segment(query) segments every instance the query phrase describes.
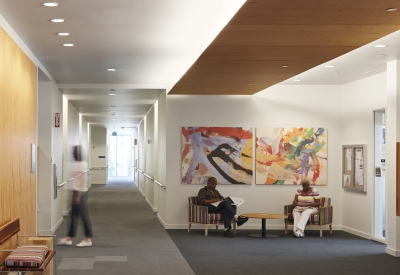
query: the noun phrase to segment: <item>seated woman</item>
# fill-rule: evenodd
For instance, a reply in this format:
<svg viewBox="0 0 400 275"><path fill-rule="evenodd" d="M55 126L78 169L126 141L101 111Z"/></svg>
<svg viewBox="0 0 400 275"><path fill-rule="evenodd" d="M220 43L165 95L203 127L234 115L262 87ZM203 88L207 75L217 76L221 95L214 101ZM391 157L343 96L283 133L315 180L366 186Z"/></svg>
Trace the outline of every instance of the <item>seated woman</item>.
<svg viewBox="0 0 400 275"><path fill-rule="evenodd" d="M320 197L318 191L314 188L310 186L310 180L306 178L301 181L302 189L298 189L296 194L292 205L295 207L293 210L294 225L293 226L293 234L297 237L304 237L304 229L310 217L310 215L318 213L318 208L320 204Z"/></svg>

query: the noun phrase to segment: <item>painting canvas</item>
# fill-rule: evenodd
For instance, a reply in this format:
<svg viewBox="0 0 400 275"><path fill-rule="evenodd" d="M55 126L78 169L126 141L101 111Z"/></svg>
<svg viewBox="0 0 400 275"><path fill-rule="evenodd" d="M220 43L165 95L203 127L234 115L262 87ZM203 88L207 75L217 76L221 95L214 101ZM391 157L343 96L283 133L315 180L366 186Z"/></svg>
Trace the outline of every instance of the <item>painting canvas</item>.
<svg viewBox="0 0 400 275"><path fill-rule="evenodd" d="M298 128L294 127L288 127L284 128L280 127L275 128L271 127L265 127L256 129L256 184L277 185L296 185L301 183L301 179L305 177L309 178L312 185L327 185L327 129L315 127L302 127Z"/></svg>
<svg viewBox="0 0 400 275"><path fill-rule="evenodd" d="M206 184L209 177L216 177L219 184L252 184L253 180L253 129L240 127L182 127L182 184Z"/></svg>

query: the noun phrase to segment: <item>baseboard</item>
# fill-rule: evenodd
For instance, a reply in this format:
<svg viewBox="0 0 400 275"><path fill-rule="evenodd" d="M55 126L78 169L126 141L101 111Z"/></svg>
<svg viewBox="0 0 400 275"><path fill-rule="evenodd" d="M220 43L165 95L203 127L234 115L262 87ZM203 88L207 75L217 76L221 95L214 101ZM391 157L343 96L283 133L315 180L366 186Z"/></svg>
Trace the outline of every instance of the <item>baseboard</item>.
<svg viewBox="0 0 400 275"><path fill-rule="evenodd" d="M145 199L146 201L149 205L153 211L154 212L158 212L157 209L158 208L155 208L147 198Z"/></svg>
<svg viewBox="0 0 400 275"><path fill-rule="evenodd" d="M237 230L260 230L261 232L261 224L256 225L254 224L247 224L247 223L239 227L237 227ZM188 227L188 223L186 224L166 224L164 225L165 229L187 229ZM269 230L283 230L285 229L284 225L274 225L268 226L267 224L266 229ZM204 229L204 226L195 224L192 224L192 229ZM318 230L319 232L319 227L315 226L309 226L305 228L307 229L305 230ZM333 225L332 228L334 230L341 230L342 228L341 226L337 225ZM329 230L329 226L325 226L324 225L323 230ZM292 226L288 226L288 230L292 230Z"/></svg>
<svg viewBox="0 0 400 275"><path fill-rule="evenodd" d="M354 235L356 235L363 238L371 240L369 239L373 238L371 236L371 234L354 229L344 226L342 226L342 230L346 232L350 233Z"/></svg>
<svg viewBox="0 0 400 275"><path fill-rule="evenodd" d="M92 182L91 185L103 185L107 184L107 182Z"/></svg>
<svg viewBox="0 0 400 275"><path fill-rule="evenodd" d="M166 229L166 223L165 222L157 212L157 217L160 222L165 229Z"/></svg>
<svg viewBox="0 0 400 275"><path fill-rule="evenodd" d="M398 250L394 250L388 247L386 247L385 251L386 253L395 257L400 257L400 251Z"/></svg>
<svg viewBox="0 0 400 275"><path fill-rule="evenodd" d="M54 233L50 230L38 230L38 236L48 236L53 234Z"/></svg>
<svg viewBox="0 0 400 275"><path fill-rule="evenodd" d="M146 197L146 195L139 186L138 188L141 193L143 197Z"/></svg>
<svg viewBox="0 0 400 275"><path fill-rule="evenodd" d="M62 216L61 218L52 229L52 233L50 234L52 234L57 230L64 220L64 219Z"/></svg>

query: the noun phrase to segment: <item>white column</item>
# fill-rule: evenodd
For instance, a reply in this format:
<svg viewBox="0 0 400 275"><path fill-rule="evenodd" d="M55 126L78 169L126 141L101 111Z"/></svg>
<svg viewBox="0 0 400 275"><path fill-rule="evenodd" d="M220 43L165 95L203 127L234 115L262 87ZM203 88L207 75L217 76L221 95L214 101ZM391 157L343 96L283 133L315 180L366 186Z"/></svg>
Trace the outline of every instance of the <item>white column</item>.
<svg viewBox="0 0 400 275"><path fill-rule="evenodd" d="M398 126L400 122L400 80L399 76L400 70L400 60L395 60L387 63L387 113L386 136L386 155L387 177L387 220L386 236L387 244L386 253L398 257L400 256L400 217L396 217L396 143L400 141L400 125Z"/></svg>

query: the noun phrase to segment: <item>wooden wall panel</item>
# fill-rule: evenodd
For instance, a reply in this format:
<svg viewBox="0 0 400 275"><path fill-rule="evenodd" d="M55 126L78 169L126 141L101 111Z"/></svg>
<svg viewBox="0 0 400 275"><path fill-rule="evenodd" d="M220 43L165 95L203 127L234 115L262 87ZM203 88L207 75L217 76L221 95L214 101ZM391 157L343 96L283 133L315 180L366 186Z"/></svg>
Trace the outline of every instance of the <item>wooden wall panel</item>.
<svg viewBox="0 0 400 275"><path fill-rule="evenodd" d="M398 0L375 1L371 0L278 0L247 0L230 21L198 59L174 86L168 94L205 94L250 95L258 92L335 58L400 29L400 17L397 12L387 12L388 7L398 7ZM259 62L260 66L254 66L255 62Z"/></svg>
<svg viewBox="0 0 400 275"><path fill-rule="evenodd" d="M2 28L0 28L0 147L0 225L3 225L16 217L20 217L21 229L21 234L36 234L36 173L31 173L31 144L36 144L36 115L37 93L37 68L34 64L23 52Z"/></svg>

